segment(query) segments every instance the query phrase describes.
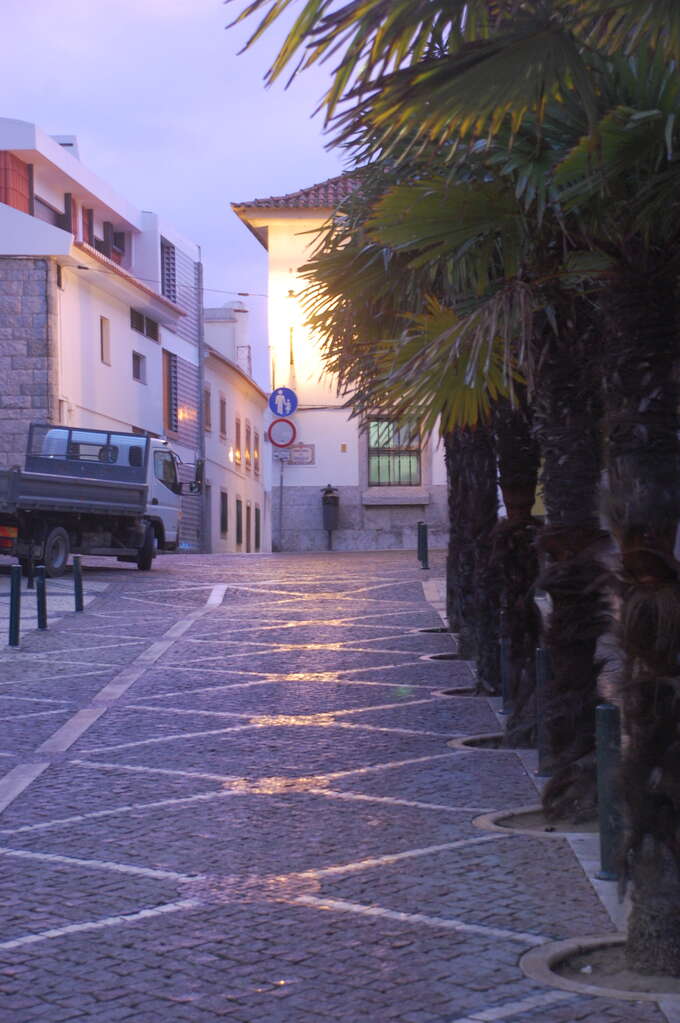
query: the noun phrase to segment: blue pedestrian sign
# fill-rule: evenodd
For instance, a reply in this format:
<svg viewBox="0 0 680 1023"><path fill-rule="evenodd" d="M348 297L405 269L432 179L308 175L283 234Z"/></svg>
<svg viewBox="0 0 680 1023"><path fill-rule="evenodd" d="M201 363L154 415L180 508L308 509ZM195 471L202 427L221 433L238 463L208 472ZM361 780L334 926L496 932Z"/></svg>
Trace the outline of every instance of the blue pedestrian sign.
<svg viewBox="0 0 680 1023"><path fill-rule="evenodd" d="M291 415L296 411L298 404L298 398L294 391L286 387L279 387L272 392L269 397L269 407L272 413L278 417L286 417Z"/></svg>

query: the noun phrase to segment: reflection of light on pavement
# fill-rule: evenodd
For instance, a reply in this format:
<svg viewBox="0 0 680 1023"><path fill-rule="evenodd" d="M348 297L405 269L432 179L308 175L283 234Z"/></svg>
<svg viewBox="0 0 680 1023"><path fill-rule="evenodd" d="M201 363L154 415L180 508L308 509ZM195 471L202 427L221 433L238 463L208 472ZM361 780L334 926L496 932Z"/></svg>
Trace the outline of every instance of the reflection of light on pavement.
<svg viewBox="0 0 680 1023"><path fill-rule="evenodd" d="M401 699L405 699L412 695L414 691L413 687L407 686L397 686L396 689L397 696Z"/></svg>
<svg viewBox="0 0 680 1023"><path fill-rule="evenodd" d="M232 778L222 787L226 790L237 793L252 794L263 794L267 795L281 793L306 791L316 788L327 788L330 783L327 776L322 775L318 776L298 777L267 777L251 780L243 778Z"/></svg>
<svg viewBox="0 0 680 1023"><path fill-rule="evenodd" d="M258 715L250 718L249 723L252 726L261 727L284 726L302 726L329 727L337 724L333 715L327 713L312 715Z"/></svg>

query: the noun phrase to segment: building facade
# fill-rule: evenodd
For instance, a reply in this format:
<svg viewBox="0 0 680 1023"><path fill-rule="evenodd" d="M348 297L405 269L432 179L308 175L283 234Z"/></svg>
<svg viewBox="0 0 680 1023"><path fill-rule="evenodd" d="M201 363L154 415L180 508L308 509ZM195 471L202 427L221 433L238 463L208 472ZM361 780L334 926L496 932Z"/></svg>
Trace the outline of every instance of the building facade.
<svg viewBox="0 0 680 1023"><path fill-rule="evenodd" d="M345 397L337 394L336 382L324 369L318 345L307 327L297 298L302 287L298 270L308 260L317 232L354 185L356 178L344 175L292 194L231 204L236 214L268 251L268 324L272 387L289 386L298 396L299 406L291 418L296 431L295 443L274 463L272 483L272 542L275 550L297 551L326 549L329 539L322 519L322 489L331 484L339 495L339 522L332 536L332 547L341 550L416 548L418 521L428 522L431 546L445 546L448 534L447 491L443 454L436 439L421 437L415 423L410 428L379 415L362 423L349 417Z"/></svg>
<svg viewBox="0 0 680 1023"><path fill-rule="evenodd" d="M202 281L199 249L152 212L138 210L82 165L74 137L51 137L29 122L0 118L0 367L4 382L0 398L0 465L22 464L28 425L37 420L166 436L185 464L184 479L193 478L195 460L203 454L202 413ZM184 495L180 548L197 551L206 547L206 513L201 495Z"/></svg>
<svg viewBox="0 0 680 1023"><path fill-rule="evenodd" d="M248 312L242 302L232 302L220 308L207 308L204 315L205 347L203 406L203 419L205 432L207 529L211 551L223 553L256 553L271 551L270 465L265 446L267 396L255 382L252 375L252 351L249 341Z"/></svg>

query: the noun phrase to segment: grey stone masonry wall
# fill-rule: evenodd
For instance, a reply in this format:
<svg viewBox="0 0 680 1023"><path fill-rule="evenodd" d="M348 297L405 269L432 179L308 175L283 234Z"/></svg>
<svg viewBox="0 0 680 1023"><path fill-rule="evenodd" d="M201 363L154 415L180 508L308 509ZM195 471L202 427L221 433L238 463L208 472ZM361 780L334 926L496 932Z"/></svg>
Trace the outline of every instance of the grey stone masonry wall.
<svg viewBox="0 0 680 1023"><path fill-rule="evenodd" d="M32 421L47 421L54 413L51 397L54 388L55 358L51 349L49 303L50 267L47 259L0 257L0 467L23 464L28 428Z"/></svg>
<svg viewBox="0 0 680 1023"><path fill-rule="evenodd" d="M429 527L429 548L434 549L446 548L448 540L448 511L446 485L432 485L426 488L429 500L427 504L419 505L392 504L374 507L363 505L360 487L339 486L339 528L333 533L332 544L334 550L343 551L417 549L417 521L425 521ZM282 537L279 530L279 488L275 485L272 490L272 544L274 550L291 552L322 551L327 549L328 533L323 529L321 497L319 487L297 486L283 487Z"/></svg>

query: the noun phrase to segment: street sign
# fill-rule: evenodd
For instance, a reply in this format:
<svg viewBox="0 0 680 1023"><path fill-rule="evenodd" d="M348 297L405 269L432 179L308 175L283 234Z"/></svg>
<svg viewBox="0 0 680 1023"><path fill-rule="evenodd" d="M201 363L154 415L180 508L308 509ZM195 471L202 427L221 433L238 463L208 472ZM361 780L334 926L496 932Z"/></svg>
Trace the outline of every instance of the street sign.
<svg viewBox="0 0 680 1023"><path fill-rule="evenodd" d="M287 448L292 445L296 438L296 430L294 425L289 419L283 418L279 418L272 421L269 427L268 434L270 442L277 448Z"/></svg>
<svg viewBox="0 0 680 1023"><path fill-rule="evenodd" d="M298 398L294 391L286 387L280 387L272 391L269 397L269 407L272 413L278 417L287 417L291 415L296 411L298 404Z"/></svg>

